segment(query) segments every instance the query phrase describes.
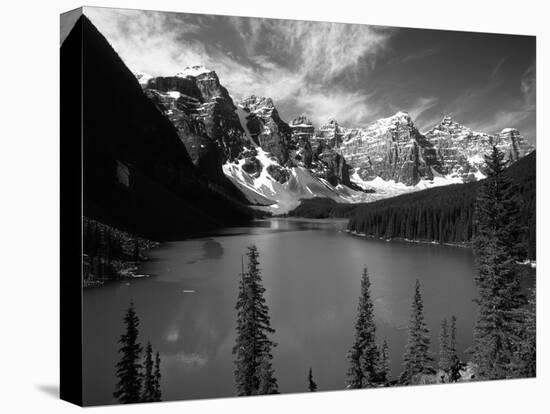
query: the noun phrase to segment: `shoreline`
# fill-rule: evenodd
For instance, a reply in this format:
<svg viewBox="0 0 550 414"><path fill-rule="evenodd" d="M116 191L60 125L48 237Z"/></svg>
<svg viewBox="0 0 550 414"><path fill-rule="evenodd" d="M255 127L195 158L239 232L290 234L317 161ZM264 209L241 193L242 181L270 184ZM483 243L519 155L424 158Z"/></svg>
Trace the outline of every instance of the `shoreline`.
<svg viewBox="0 0 550 414"><path fill-rule="evenodd" d="M442 243L435 240L430 241L428 240L420 240L404 238L396 237L392 238L380 237L375 236L364 233L357 232L353 230L346 229L345 232L353 236L367 238L375 239L387 242L396 241L406 242L408 243L427 244L452 247L467 248L472 248L471 243L449 243L451 242Z"/></svg>

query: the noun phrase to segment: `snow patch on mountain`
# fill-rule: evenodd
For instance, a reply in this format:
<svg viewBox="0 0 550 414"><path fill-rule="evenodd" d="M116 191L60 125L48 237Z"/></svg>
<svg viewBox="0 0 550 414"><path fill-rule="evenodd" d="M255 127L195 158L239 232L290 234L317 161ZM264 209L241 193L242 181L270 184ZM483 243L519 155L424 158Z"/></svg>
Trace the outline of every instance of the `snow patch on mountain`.
<svg viewBox="0 0 550 414"><path fill-rule="evenodd" d="M211 70L202 65L194 65L196 66L187 67L180 72L177 73L176 76L181 77L186 77L190 76L193 77L197 77L203 74L207 74L212 72Z"/></svg>
<svg viewBox="0 0 550 414"><path fill-rule="evenodd" d="M380 177L377 177L371 180L365 180L361 178L357 168L350 177L352 182L364 190L369 191L375 191L369 195L372 200L377 200L397 196L406 193L414 192L436 187L444 186L454 184L460 184L464 181L459 177L445 176L435 173L433 180L424 179L420 180L417 184L413 186L391 180L385 180Z"/></svg>
<svg viewBox="0 0 550 414"><path fill-rule="evenodd" d="M259 147L255 147L257 154L255 158L263 165L258 177L248 173L243 169L246 159L240 159L233 162L228 162L223 165L223 171L228 178L241 189L251 203L256 204L256 208L276 214L283 214L297 207L300 203L301 199L318 197L329 198L342 203L352 203L374 201L369 194L351 189L343 185L333 186L325 180L314 176L309 170L303 167L294 167L286 168L289 174L288 180L282 184L269 174L270 167L283 168L273 157Z"/></svg>

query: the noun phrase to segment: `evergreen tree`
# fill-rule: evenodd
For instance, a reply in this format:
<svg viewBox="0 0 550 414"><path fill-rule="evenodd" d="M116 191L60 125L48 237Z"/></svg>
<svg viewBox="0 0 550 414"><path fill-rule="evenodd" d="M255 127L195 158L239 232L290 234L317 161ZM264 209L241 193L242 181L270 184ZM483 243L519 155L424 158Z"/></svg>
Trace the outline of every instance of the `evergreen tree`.
<svg viewBox="0 0 550 414"><path fill-rule="evenodd" d="M354 341L348 356L350 364L348 372L348 383L350 388L362 388L373 384L377 378L378 350L375 338L374 308L370 293L370 280L367 269L365 266L361 280L361 289L355 327L355 332Z"/></svg>
<svg viewBox="0 0 550 414"><path fill-rule="evenodd" d="M233 349L233 353L236 357L236 363L235 378L238 395L254 395L264 393L276 393L278 388L271 364L272 356L271 351L276 345L268 336L275 332L270 323L269 311L264 296L265 289L262 285L261 272L259 266L259 254L255 245L251 245L248 249L247 255L248 259L247 271L241 274L238 297L236 306L237 312L237 334L236 343Z"/></svg>
<svg viewBox="0 0 550 414"><path fill-rule="evenodd" d="M475 215L476 235L474 239L474 251L477 269L476 282L478 290L478 297L476 301L479 307L474 334L474 350L473 361L479 365L480 377L488 379L498 379L513 376L515 354L521 343L520 331L523 319L522 308L525 302L521 292L519 277L515 270L515 261L524 254L520 241L521 227L518 215L520 207L517 195L518 191L504 173L507 163L504 159L504 154L495 146L489 156L485 156L487 177L479 190L476 202Z"/></svg>
<svg viewBox="0 0 550 414"><path fill-rule="evenodd" d="M390 362L388 345L386 340L384 339L383 343L380 349L379 354L378 375L380 383L385 384L389 383L391 376Z"/></svg>
<svg viewBox="0 0 550 414"><path fill-rule="evenodd" d="M113 394L121 404L141 402L141 383L142 377L140 359L142 348L138 341L138 333L139 319L136 314L133 303L131 303L124 318L124 322L126 326L126 332L122 334L119 342L121 345L119 352L122 356L116 367L116 375L118 379L115 392Z"/></svg>
<svg viewBox="0 0 550 414"><path fill-rule="evenodd" d="M278 386L277 381L274 375L274 372L271 361L272 357L268 352L263 352L260 358L260 363L258 368L259 384L258 390L258 394L262 395L273 394L278 394Z"/></svg>
<svg viewBox="0 0 550 414"><path fill-rule="evenodd" d="M314 382L312 372L312 368L309 369L308 378L308 388L310 392L314 392L317 391L317 384Z"/></svg>
<svg viewBox="0 0 550 414"><path fill-rule="evenodd" d="M423 309L423 303L421 295L419 279L415 282L415 292L411 309L411 313L408 328L408 338L404 358L404 369L400 376L400 382L404 384L410 384L414 377L420 374L433 375L435 371L432 366L433 360L429 350L430 346L430 336L429 331L424 320Z"/></svg>
<svg viewBox="0 0 550 414"><path fill-rule="evenodd" d="M155 356L155 362L153 378L153 391L154 389L153 397L153 401L154 401L158 402L162 400L162 396L160 384L161 375L160 368L160 355L158 351Z"/></svg>
<svg viewBox="0 0 550 414"><path fill-rule="evenodd" d="M515 376L520 377L536 377L536 303L535 305L536 295L535 289L532 289L527 306L523 310L524 321L520 331L520 336L521 340L515 356Z"/></svg>
<svg viewBox="0 0 550 414"><path fill-rule="evenodd" d="M449 329L446 318L444 318L441 324L439 339L440 350L439 355L439 361L438 365L439 369L445 372L449 372L451 361L451 355L449 337Z"/></svg>
<svg viewBox="0 0 550 414"><path fill-rule="evenodd" d="M142 398L142 402L150 402L155 401L155 389L153 367L153 362L152 347L150 342L148 342L146 348L145 353L144 370L143 383Z"/></svg>

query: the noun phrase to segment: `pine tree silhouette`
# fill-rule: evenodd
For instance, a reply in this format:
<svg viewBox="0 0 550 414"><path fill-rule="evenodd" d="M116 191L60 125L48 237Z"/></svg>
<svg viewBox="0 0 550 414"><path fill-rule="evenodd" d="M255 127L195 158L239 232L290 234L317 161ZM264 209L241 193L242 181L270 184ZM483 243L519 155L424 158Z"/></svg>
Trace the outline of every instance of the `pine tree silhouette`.
<svg viewBox="0 0 550 414"><path fill-rule="evenodd" d="M350 388L363 388L376 382L377 376L378 350L375 338L375 334L376 328L374 320L374 309L372 300L370 294L370 281L367 269L365 266L361 280L361 290L357 312L354 341L348 356L350 366L348 372L348 384Z"/></svg>
<svg viewBox="0 0 550 414"><path fill-rule="evenodd" d="M141 395L142 367L140 363L140 356L142 348L138 341L138 333L139 319L136 314L133 303L131 303L124 318L124 322L126 326L126 332L122 334L119 342L121 345L119 352L122 356L116 367L117 384L113 395L121 404L141 402Z"/></svg>
<svg viewBox="0 0 550 414"><path fill-rule="evenodd" d="M247 255L248 259L247 272L244 271L244 265L239 286L239 292L236 306L237 312L237 337L233 352L236 357L235 381L238 395L274 394L278 392L278 386L271 363L272 357L272 348L277 345L268 337L275 332L270 323L269 310L264 297L265 289L262 284L261 272L259 266L259 254L256 246L252 245L248 249Z"/></svg>
<svg viewBox="0 0 550 414"><path fill-rule="evenodd" d="M477 270L476 283L478 290L477 303L479 307L474 333L473 361L479 365L479 375L486 379L500 379L512 376L515 368L514 363L517 349L521 347L522 338L519 334L523 323L524 317L522 308L525 304L525 299L521 293L520 280L515 268L515 261L524 254L520 238L522 229L519 219L520 203L517 196L518 191L504 172L508 164L504 158L504 153L495 146L490 154L485 157L487 178L478 193L475 211L475 223L477 231L473 244Z"/></svg>
<svg viewBox="0 0 550 414"><path fill-rule="evenodd" d="M146 348L145 353L144 370L143 383L142 398L142 402L150 402L155 401L155 389L153 368L153 354L152 347L150 342L148 342Z"/></svg>
<svg viewBox="0 0 550 414"><path fill-rule="evenodd" d="M314 392L317 391L317 384L314 382L312 372L312 368L309 368L308 377L308 388L310 392Z"/></svg>
<svg viewBox="0 0 550 414"><path fill-rule="evenodd" d="M415 282L415 292L411 309L411 313L408 328L408 337L404 357L404 369L399 379L402 384L410 384L418 375L433 375L435 371L432 365L433 359L429 351L430 345L430 334L425 322L423 312L423 303L421 295L419 279Z"/></svg>
<svg viewBox="0 0 550 414"><path fill-rule="evenodd" d="M388 344L385 338L382 345L380 348L379 353L378 376L381 384L387 384L390 382L391 378L390 360L389 353Z"/></svg>
<svg viewBox="0 0 550 414"><path fill-rule="evenodd" d="M162 400L162 396L160 384L161 375L160 368L160 356L159 352L156 352L153 379L153 387L154 391L153 396L153 401L154 401L158 402Z"/></svg>

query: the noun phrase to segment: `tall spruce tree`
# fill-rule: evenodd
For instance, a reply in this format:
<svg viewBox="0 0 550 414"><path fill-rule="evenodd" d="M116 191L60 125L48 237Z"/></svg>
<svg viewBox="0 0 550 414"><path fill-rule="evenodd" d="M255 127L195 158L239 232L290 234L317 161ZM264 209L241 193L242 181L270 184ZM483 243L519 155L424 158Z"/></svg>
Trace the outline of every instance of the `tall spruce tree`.
<svg viewBox="0 0 550 414"><path fill-rule="evenodd" d="M154 369L153 354L152 347L150 342L148 342L145 351L144 372L143 379L142 402L150 402L155 401L155 391L154 376L153 367Z"/></svg>
<svg viewBox="0 0 550 414"><path fill-rule="evenodd" d="M317 390L317 385L313 379L312 370L312 368L309 368L308 377L308 388L310 392L316 392Z"/></svg>
<svg viewBox="0 0 550 414"><path fill-rule="evenodd" d="M235 381L238 395L274 394L278 392L278 386L271 363L272 357L272 348L277 345L268 337L276 331L271 326L268 307L264 297L265 289L262 284L261 272L259 266L259 254L256 246L252 245L248 249L247 255L248 259L247 271L242 273L239 285L239 292L236 306L237 312L237 334L236 343L233 349L233 353L236 357Z"/></svg>
<svg viewBox="0 0 550 414"><path fill-rule="evenodd" d="M379 353L378 374L379 382L382 384L386 384L390 382L391 378L390 360L389 353L388 344L385 338L382 345L380 348Z"/></svg>
<svg viewBox="0 0 550 414"><path fill-rule="evenodd" d="M162 400L162 394L160 384L161 375L160 368L160 356L159 352L156 352L155 359L154 371L153 376L153 387L154 391L153 396L153 401L154 401L158 402Z"/></svg>
<svg viewBox="0 0 550 414"><path fill-rule="evenodd" d="M473 361L478 364L480 377L487 379L498 379L512 376L514 369L514 359L521 342L520 332L524 317L522 309L526 301L521 293L519 277L515 269L515 261L523 255L523 248L520 242L521 227L519 218L520 204L517 190L511 181L504 173L508 164L505 160L504 153L494 146L490 154L485 156L487 177L478 191L475 208L475 219L476 233L473 244L477 270L476 283L478 290L478 315L474 331Z"/></svg>
<svg viewBox="0 0 550 414"><path fill-rule="evenodd" d="M438 365L439 369L445 372L449 371L451 363L451 353L448 322L446 318L444 318L441 324L439 336L439 358Z"/></svg>
<svg viewBox="0 0 550 414"><path fill-rule="evenodd" d="M433 359L430 353L430 334L425 322L423 312L423 303L421 295L420 284L419 280L416 280L414 297L412 303L410 319L408 327L408 338L404 355L404 369L399 379L402 384L410 384L419 375L433 375L435 371L432 365Z"/></svg>
<svg viewBox="0 0 550 414"><path fill-rule="evenodd" d="M141 402L142 369L140 358L142 347L138 341L138 333L139 319L136 314L133 303L131 303L124 318L124 322L126 326L126 332L122 334L119 342L121 345L119 352L122 356L116 367L117 386L113 394L121 404Z"/></svg>
<svg viewBox="0 0 550 414"><path fill-rule="evenodd" d="M348 355L348 359L350 364L348 371L348 384L350 388L362 388L374 384L377 380L378 349L375 338L374 308L370 293L370 280L367 269L365 266L361 280L361 287L355 327L355 333L353 345Z"/></svg>

